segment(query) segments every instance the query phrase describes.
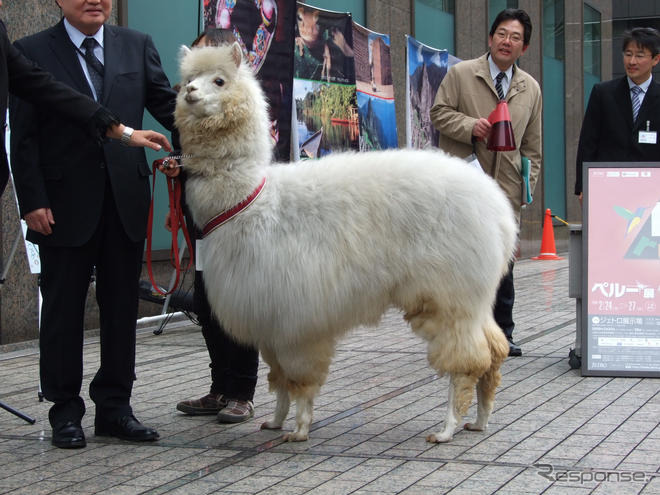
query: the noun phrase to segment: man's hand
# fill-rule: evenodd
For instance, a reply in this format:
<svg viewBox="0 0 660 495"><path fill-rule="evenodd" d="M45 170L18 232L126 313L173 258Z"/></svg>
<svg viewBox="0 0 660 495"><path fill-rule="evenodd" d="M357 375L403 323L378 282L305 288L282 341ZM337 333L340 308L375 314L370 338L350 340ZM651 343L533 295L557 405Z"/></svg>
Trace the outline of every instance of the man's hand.
<svg viewBox="0 0 660 495"><path fill-rule="evenodd" d="M173 151L171 145L165 136L153 130L135 130L128 145L134 147L147 147L159 152L163 148L169 152Z"/></svg>
<svg viewBox="0 0 660 495"><path fill-rule="evenodd" d="M127 144L133 147L147 147L159 152L164 147L168 152L172 151L171 145L165 136L153 130L135 130L132 135L130 140ZM106 134L109 138L120 139L125 128L124 124L120 124L108 128Z"/></svg>
<svg viewBox="0 0 660 495"><path fill-rule="evenodd" d="M55 223L51 208L39 208L28 213L23 217L30 229L44 235L48 235L52 234L51 225L55 224Z"/></svg>
<svg viewBox="0 0 660 495"><path fill-rule="evenodd" d="M168 177L172 178L177 177L180 173L180 166L178 166L178 160L174 158L165 158L159 163L158 167L159 171L163 173Z"/></svg>
<svg viewBox="0 0 660 495"><path fill-rule="evenodd" d="M475 123L472 130L472 135L476 137L480 140L485 140L489 135L492 127L490 122L485 118L479 118Z"/></svg>

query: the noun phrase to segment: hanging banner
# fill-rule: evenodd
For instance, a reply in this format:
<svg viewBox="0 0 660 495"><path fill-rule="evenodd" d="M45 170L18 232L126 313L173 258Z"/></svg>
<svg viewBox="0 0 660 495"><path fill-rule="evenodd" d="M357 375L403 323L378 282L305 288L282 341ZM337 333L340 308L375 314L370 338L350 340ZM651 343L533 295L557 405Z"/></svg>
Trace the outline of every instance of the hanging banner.
<svg viewBox="0 0 660 495"><path fill-rule="evenodd" d="M441 50L430 47L407 35L407 46L406 111L406 123L407 147L418 148L438 147L439 133L434 127L430 118L430 110L441 82L450 67L461 60L449 54L447 50Z"/></svg>
<svg viewBox="0 0 660 495"><path fill-rule="evenodd" d="M359 139L359 125L356 99L352 20L349 13L340 13L314 8L297 2L295 30L293 93L295 102L294 145L298 151L293 158L315 158L336 151L358 149Z"/></svg>
<svg viewBox="0 0 660 495"><path fill-rule="evenodd" d="M390 36L374 32L356 23L353 23L353 39L357 101L360 129L359 150L363 151L393 148L398 147L394 98L390 51Z"/></svg>
<svg viewBox="0 0 660 495"><path fill-rule="evenodd" d="M275 146L275 159L279 161L288 161L290 157L294 27L295 3L285 0L204 0L204 28L213 27L231 29L242 48L245 57L260 81L270 105L271 133Z"/></svg>

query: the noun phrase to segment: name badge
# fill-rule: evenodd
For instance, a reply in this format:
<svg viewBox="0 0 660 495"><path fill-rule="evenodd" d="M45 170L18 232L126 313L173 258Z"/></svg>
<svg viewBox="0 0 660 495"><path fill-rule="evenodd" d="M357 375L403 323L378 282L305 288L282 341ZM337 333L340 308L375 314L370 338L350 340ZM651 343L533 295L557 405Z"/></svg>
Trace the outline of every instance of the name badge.
<svg viewBox="0 0 660 495"><path fill-rule="evenodd" d="M643 144L657 144L657 132L655 131L639 131L638 143Z"/></svg>
<svg viewBox="0 0 660 495"><path fill-rule="evenodd" d="M203 271L204 257L204 239L196 239L195 267L196 271Z"/></svg>

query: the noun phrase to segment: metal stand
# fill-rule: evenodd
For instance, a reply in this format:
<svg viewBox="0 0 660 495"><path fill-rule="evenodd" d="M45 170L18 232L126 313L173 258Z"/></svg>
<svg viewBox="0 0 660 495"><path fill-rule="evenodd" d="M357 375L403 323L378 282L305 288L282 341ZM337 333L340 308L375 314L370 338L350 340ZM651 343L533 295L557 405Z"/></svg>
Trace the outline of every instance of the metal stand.
<svg viewBox="0 0 660 495"><path fill-rule="evenodd" d="M569 297L576 299L576 333L575 348L570 349L568 359L569 365L571 369L580 369L582 354L581 350L582 336L582 280L583 276L582 269L582 224L569 224L569 234Z"/></svg>
<svg viewBox="0 0 660 495"><path fill-rule="evenodd" d="M13 244L7 261L0 276L0 284L4 285L8 271L12 261L17 249L19 243L22 238L22 233L21 228L19 223L19 232L15 239ZM31 424L35 424L36 420L33 418L15 409L0 401L0 408L1 408L9 412Z"/></svg>
<svg viewBox="0 0 660 495"><path fill-rule="evenodd" d="M163 306L162 315L166 315L168 312L170 302L172 298L172 294L170 292L165 298ZM159 328L153 331L154 335L158 335L162 334L165 326L169 320L169 318L165 318L160 322ZM179 250L178 256L179 258L179 266L183 259L185 252L187 244L183 243ZM174 285L176 278L176 270L173 270L168 287L168 291L171 290Z"/></svg>
<svg viewBox="0 0 660 495"><path fill-rule="evenodd" d="M9 406L1 401L0 402L0 408L4 409L9 412L31 424L35 424L36 420L33 418Z"/></svg>

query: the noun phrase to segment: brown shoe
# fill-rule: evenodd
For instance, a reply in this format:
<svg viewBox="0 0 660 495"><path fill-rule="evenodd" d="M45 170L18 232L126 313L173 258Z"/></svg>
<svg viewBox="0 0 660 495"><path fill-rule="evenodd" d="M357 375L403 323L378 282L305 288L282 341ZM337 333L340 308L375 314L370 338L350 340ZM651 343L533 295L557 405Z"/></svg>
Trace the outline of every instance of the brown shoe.
<svg viewBox="0 0 660 495"><path fill-rule="evenodd" d="M228 399L226 407L219 411L217 417L219 423L241 423L253 417L254 413L254 406L252 401L244 400Z"/></svg>
<svg viewBox="0 0 660 495"><path fill-rule="evenodd" d="M216 414L227 405L227 400L220 394L210 393L198 399L181 401L177 404L176 409L188 415L211 415Z"/></svg>

